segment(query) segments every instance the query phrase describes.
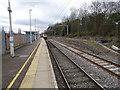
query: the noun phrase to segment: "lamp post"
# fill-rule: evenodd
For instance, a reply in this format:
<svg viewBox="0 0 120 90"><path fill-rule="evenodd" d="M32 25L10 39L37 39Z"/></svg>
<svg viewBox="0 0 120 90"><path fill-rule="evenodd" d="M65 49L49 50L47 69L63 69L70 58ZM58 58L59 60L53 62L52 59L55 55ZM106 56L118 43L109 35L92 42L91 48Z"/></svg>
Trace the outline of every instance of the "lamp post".
<svg viewBox="0 0 120 90"><path fill-rule="evenodd" d="M39 39L41 37L40 34L40 27L38 27L38 29Z"/></svg>
<svg viewBox="0 0 120 90"><path fill-rule="evenodd" d="M36 18L35 21L35 41L37 39L36 36Z"/></svg>
<svg viewBox="0 0 120 90"><path fill-rule="evenodd" d="M31 27L31 13L32 9L29 10L30 22L30 42L32 45L32 38Z"/></svg>
<svg viewBox="0 0 120 90"><path fill-rule="evenodd" d="M10 5L10 0L8 0L8 3L9 7L8 5L9 18L9 26L10 38L10 53L13 58L14 56L14 40L13 35L12 26L11 15L12 11Z"/></svg>

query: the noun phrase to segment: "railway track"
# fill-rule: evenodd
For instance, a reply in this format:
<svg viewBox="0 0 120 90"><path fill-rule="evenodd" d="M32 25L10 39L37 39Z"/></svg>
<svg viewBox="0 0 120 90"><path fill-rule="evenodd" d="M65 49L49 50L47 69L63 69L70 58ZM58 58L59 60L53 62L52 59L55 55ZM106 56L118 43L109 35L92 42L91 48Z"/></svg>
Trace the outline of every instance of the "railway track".
<svg viewBox="0 0 120 90"><path fill-rule="evenodd" d="M99 90L104 90L104 88L94 79L79 66L73 61L63 53L55 46L50 42L48 40L47 42L49 49L53 56L56 63L60 70L62 74L63 79L64 77L64 82L67 84L65 85L68 90L71 90L73 88L97 88Z"/></svg>
<svg viewBox="0 0 120 90"><path fill-rule="evenodd" d="M54 46L46 40L49 52L51 60L53 65L54 71L56 78L58 86L59 89L62 90L64 89L62 88L69 89L69 86L62 71L59 65L58 66L58 62L56 62L56 57L54 57L54 55L51 49L54 49Z"/></svg>
<svg viewBox="0 0 120 90"><path fill-rule="evenodd" d="M120 65L116 63L114 63L112 62L97 56L86 52L78 49L74 47L60 43L56 41L53 42L59 43L58 44L72 52L80 57L81 57L90 62L98 66L107 71L113 75L118 76L116 77L120 78Z"/></svg>

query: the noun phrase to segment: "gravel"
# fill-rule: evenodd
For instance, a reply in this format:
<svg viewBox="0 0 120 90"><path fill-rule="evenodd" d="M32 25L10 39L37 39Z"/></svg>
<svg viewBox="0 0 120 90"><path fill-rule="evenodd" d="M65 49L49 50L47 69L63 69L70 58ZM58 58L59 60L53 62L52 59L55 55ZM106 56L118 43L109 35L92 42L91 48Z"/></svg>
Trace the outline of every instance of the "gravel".
<svg viewBox="0 0 120 90"><path fill-rule="evenodd" d="M87 75L83 73L77 66L72 63L71 62L69 59L62 54L60 54L62 53L58 51L60 50L52 49L52 51L56 57L63 71L63 72L65 75L68 81L68 83L69 83L71 88L99 88L101 87L97 87L99 86L94 82L87 76L85 76Z"/></svg>
<svg viewBox="0 0 120 90"><path fill-rule="evenodd" d="M120 88L119 84L120 80L120 79L119 79L116 77L110 74L106 71L104 71L104 70L89 62L82 58L81 58L68 50L62 47L56 43L52 40L51 41L53 44L54 42L54 46L55 45L65 54L70 58L73 60L81 67L88 73L97 81L103 86L108 89L109 88L118 88L116 89Z"/></svg>
<svg viewBox="0 0 120 90"><path fill-rule="evenodd" d="M119 55L117 55L113 53L108 50L104 49L100 49L99 47L94 48L88 45L83 43L82 40L78 39L69 39L61 38L63 39L59 38L55 38L55 40L60 41L58 42L64 43L68 45L70 45L77 48L85 51L89 53L94 54L100 57L108 60L112 62L114 62L120 64L118 60Z"/></svg>
<svg viewBox="0 0 120 90"><path fill-rule="evenodd" d="M50 52L50 56L53 67L56 79L58 86L59 90L63 90L63 88L66 88L65 83L62 76L60 71L55 61L54 60L54 59L51 53ZM51 47L49 47L53 49L55 48Z"/></svg>

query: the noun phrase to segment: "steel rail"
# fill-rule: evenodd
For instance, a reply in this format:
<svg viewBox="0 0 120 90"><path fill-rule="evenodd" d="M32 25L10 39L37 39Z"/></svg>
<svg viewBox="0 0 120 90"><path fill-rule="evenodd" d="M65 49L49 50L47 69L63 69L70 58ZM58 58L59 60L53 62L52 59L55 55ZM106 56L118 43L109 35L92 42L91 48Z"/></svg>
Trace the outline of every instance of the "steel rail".
<svg viewBox="0 0 120 90"><path fill-rule="evenodd" d="M70 49L68 47L71 47L71 46L67 45L68 47L64 46L62 44L58 43L60 45L68 50L79 56L79 57L84 58L86 60L102 68L103 69L109 72L109 73L111 73L112 75L117 76L118 78L120 78L120 75L115 73L116 73L106 68L99 64L94 62L94 61L91 61L91 60L79 54L78 53ZM86 52L78 49L75 50L82 51L83 53L86 53L86 54L93 56L101 60L104 60L105 62L108 62L108 63L112 64L118 67L120 67L120 65L114 63L99 57L101 57L96 56L89 53L87 53ZM73 48L73 47L72 47ZM75 49L75 48L74 48Z"/></svg>
<svg viewBox="0 0 120 90"><path fill-rule="evenodd" d="M69 45L66 45L73 48L77 50L85 53L92 56L102 60L106 62L110 63L118 67L120 67L120 65L114 62L109 61L105 59L95 55L82 50L81 50Z"/></svg>
<svg viewBox="0 0 120 90"><path fill-rule="evenodd" d="M105 90L105 88L101 85L93 78L90 76L92 75L90 75L83 69L77 64L72 60L70 59L72 58L70 58L64 54L61 50L52 43L50 42L55 48L56 48L66 57L76 66L86 75L96 84L101 88L99 89ZM57 63L58 63L58 62L57 61Z"/></svg>
<svg viewBox="0 0 120 90"><path fill-rule="evenodd" d="M49 46L49 43L51 42L47 41L47 43L49 51L53 57L59 69L61 74L62 74L62 76L65 82L67 87L68 87L68 90L71 90L70 86L62 70L57 60L57 59L52 51ZM53 45L52 42L51 44Z"/></svg>

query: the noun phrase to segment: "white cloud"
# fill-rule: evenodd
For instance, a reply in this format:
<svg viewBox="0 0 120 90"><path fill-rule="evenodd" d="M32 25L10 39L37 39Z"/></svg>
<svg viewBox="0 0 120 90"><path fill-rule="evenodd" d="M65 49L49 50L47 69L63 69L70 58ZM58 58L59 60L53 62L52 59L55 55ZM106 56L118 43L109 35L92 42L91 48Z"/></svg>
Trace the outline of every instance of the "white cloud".
<svg viewBox="0 0 120 90"><path fill-rule="evenodd" d="M70 8L73 7L77 8L77 9L81 7L85 1L88 5L91 1L96 1L94 0L70 0L72 1L68 0L10 0L11 2L12 15L13 29L14 32L18 32L16 31L19 27L20 28L24 31L25 30L29 30L29 10L32 9L31 13L32 19L32 23L33 27L31 28L34 28L34 19L37 19L37 26L41 28L39 29L42 31L46 29L47 29L47 27L51 24L58 22L60 22L64 16L68 16L70 13ZM9 14L7 10L8 4L8 0L0 0L0 12L1 10L0 17L0 27L3 26L7 28L8 26L9 28Z"/></svg>

